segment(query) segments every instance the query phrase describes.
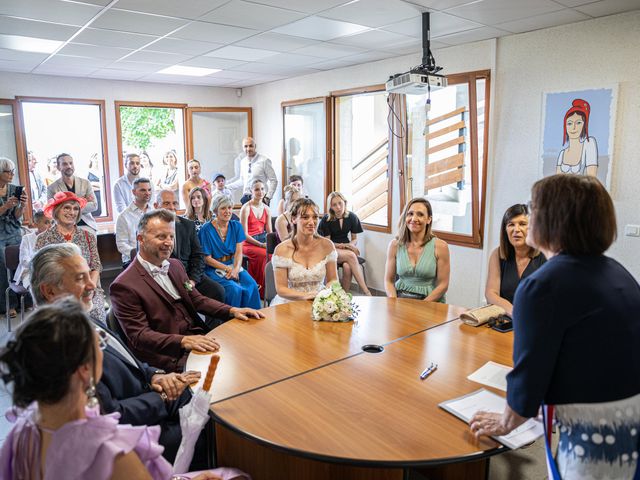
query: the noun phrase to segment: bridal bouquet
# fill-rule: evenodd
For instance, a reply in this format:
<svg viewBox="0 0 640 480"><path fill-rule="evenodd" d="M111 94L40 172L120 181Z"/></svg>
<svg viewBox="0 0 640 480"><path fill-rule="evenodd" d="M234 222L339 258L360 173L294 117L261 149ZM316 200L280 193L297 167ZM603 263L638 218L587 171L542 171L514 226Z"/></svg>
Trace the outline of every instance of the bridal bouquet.
<svg viewBox="0 0 640 480"><path fill-rule="evenodd" d="M358 313L358 307L352 301L352 294L345 292L338 281L334 281L322 290L318 292L313 302L312 311L312 318L316 321L323 321L345 322L354 319Z"/></svg>

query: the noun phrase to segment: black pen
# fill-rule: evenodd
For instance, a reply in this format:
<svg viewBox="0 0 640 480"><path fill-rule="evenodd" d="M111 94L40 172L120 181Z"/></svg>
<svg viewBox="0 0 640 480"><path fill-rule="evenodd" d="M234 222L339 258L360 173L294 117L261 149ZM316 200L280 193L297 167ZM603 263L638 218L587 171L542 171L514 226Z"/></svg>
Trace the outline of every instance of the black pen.
<svg viewBox="0 0 640 480"><path fill-rule="evenodd" d="M437 369L437 364L431 363L428 367L424 369L420 375L420 379L423 380L425 379L432 373Z"/></svg>

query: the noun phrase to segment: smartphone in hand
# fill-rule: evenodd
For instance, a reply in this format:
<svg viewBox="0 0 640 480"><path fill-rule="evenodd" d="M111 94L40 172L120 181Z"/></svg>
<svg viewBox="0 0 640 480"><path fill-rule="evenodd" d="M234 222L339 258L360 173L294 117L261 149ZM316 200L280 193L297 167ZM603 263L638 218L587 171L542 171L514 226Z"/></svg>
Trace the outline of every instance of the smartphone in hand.
<svg viewBox="0 0 640 480"><path fill-rule="evenodd" d="M19 200L22 195L24 187L20 185L16 186L13 196Z"/></svg>

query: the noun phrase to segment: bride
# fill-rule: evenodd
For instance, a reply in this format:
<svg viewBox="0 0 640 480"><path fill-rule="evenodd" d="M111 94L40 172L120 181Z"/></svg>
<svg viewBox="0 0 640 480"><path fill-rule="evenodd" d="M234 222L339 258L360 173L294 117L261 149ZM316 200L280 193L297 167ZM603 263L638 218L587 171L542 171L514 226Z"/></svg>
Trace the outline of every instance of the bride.
<svg viewBox="0 0 640 480"><path fill-rule="evenodd" d="M324 281L331 282L337 280L337 254L331 241L318 235L317 230L319 218L318 206L310 199L305 198L297 200L290 211L293 225L291 238L279 244L276 248L272 258L272 263L275 273L275 282L277 294L270 305L275 305L297 300L313 300L320 289L324 288Z"/></svg>

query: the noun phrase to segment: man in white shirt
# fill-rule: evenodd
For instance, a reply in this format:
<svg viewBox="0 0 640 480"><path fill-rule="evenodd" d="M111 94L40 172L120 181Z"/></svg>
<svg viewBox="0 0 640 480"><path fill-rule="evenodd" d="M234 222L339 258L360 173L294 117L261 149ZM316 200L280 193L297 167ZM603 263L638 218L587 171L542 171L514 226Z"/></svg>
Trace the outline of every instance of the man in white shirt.
<svg viewBox="0 0 640 480"><path fill-rule="evenodd" d="M263 200L268 206L276 191L278 183L277 178L270 159L263 155L257 153L256 148L256 144L253 138L248 137L243 140L243 148L246 155L241 159L240 166L240 177L228 186L231 189L243 188L243 195L241 199L242 205L251 199L251 186L255 180L261 180L267 187L267 193Z"/></svg>
<svg viewBox="0 0 640 480"><path fill-rule="evenodd" d="M45 182L40 173L36 171L37 159L32 151L28 151L28 165L30 186L32 207L35 211L43 209L43 208L47 201L47 191Z"/></svg>
<svg viewBox="0 0 640 480"><path fill-rule="evenodd" d="M126 155L124 163L127 172L116 181L113 188L114 198L117 213L120 213L126 209L133 201L133 193L132 195L134 181L139 177L141 166L140 157L135 153L130 153Z"/></svg>
<svg viewBox="0 0 640 480"><path fill-rule="evenodd" d="M133 183L132 195L133 200L130 204L118 217L116 223L116 245L118 250L122 256L123 267L125 268L131 263L131 250L137 248L137 242L136 237L138 224L142 216L148 209L152 193L150 180L145 178L136 178Z"/></svg>

